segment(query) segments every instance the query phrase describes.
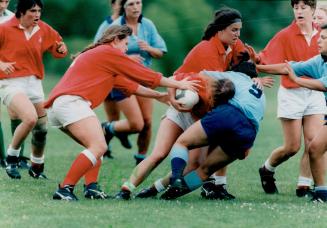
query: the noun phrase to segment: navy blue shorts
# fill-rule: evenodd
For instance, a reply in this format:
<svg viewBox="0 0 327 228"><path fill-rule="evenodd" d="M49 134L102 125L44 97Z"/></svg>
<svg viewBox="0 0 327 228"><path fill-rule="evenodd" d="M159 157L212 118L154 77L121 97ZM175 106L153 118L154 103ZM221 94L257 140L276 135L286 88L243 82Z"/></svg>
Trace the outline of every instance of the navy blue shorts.
<svg viewBox="0 0 327 228"><path fill-rule="evenodd" d="M253 146L254 141L256 137L256 130L254 126L251 122L240 110L233 106L229 104L224 104L216 107L213 111L209 112L206 116L201 119L201 123L204 130L207 136L208 140L210 146L220 146L226 154L234 158L241 159L245 158L249 149Z"/></svg>
<svg viewBox="0 0 327 228"><path fill-rule="evenodd" d="M108 95L105 100L115 101L118 102L128 97L121 91L117 89L112 89L112 90Z"/></svg>

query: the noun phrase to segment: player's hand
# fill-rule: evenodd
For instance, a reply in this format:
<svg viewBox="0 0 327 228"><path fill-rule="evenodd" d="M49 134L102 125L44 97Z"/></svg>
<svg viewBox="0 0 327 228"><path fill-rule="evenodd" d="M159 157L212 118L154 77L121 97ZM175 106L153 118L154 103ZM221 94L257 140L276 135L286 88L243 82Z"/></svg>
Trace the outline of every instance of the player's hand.
<svg viewBox="0 0 327 228"><path fill-rule="evenodd" d="M140 50L149 52L151 48L151 47L146 41L142 40L138 40L137 42L140 49Z"/></svg>
<svg viewBox="0 0 327 228"><path fill-rule="evenodd" d="M253 83L257 86L256 87L260 89L261 90L263 90L263 85L260 79L261 78L252 78Z"/></svg>
<svg viewBox="0 0 327 228"><path fill-rule="evenodd" d="M250 58L253 62L257 64L258 63L260 62L260 58L258 54L256 52L253 47L245 43L245 47L248 52L250 56Z"/></svg>
<svg viewBox="0 0 327 228"><path fill-rule="evenodd" d="M14 64L16 64L16 62L0 62L0 70L6 74L8 75L14 72L15 70Z"/></svg>
<svg viewBox="0 0 327 228"><path fill-rule="evenodd" d="M286 61L285 62L285 68L288 73L289 78L293 81L296 82L296 80L297 76L295 74L293 69L290 64Z"/></svg>
<svg viewBox="0 0 327 228"><path fill-rule="evenodd" d="M188 112L191 111L183 106L183 103L180 102L175 99L170 99L170 103L177 111L184 112Z"/></svg>
<svg viewBox="0 0 327 228"><path fill-rule="evenodd" d="M142 64L144 60L144 58L139 55L134 54L132 55L128 55L128 57L134 61L139 63Z"/></svg>
<svg viewBox="0 0 327 228"><path fill-rule="evenodd" d="M274 84L274 78L270 76L266 76L258 79L260 79L261 80L261 84L265 87L270 88L272 88Z"/></svg>
<svg viewBox="0 0 327 228"><path fill-rule="evenodd" d="M201 89L203 86L201 85L199 80L191 80L190 81L191 77L185 77L187 78L182 79L184 80L178 81L179 85L179 89L190 90L196 92L198 92L200 87Z"/></svg>
<svg viewBox="0 0 327 228"><path fill-rule="evenodd" d="M167 92L160 92L157 98L155 99L158 101L167 105L170 105L171 104L170 101L169 97Z"/></svg>
<svg viewBox="0 0 327 228"><path fill-rule="evenodd" d="M58 42L57 40L56 43L56 51L61 54L62 54L66 53L68 49L67 48L66 44L62 41Z"/></svg>

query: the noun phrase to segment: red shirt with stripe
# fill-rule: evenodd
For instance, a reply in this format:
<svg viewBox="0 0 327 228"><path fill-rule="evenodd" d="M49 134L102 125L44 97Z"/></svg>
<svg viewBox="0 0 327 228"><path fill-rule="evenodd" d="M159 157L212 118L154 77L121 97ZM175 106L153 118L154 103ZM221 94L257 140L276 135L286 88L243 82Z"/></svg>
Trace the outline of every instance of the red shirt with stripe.
<svg viewBox="0 0 327 228"><path fill-rule="evenodd" d="M57 46L56 42L62 41L61 36L49 25L42 21L38 21L39 30L28 39L25 37L24 29L20 28L20 22L15 16L8 21L0 25L0 60L3 62L16 62L14 65L15 71L8 75L1 71L0 72L0 79L7 78L22 77L30 75L34 75L40 79L44 79L44 67L42 59L44 52L48 51L56 58L64 58L68 53L61 54L56 51Z"/></svg>
<svg viewBox="0 0 327 228"><path fill-rule="evenodd" d="M91 102L91 108L94 108L101 104L113 87L117 87L127 93L134 93L139 86L138 82L148 87L157 87L161 81L162 75L132 60L118 49L111 47L110 44L104 44L89 50L79 55L70 66L63 77L50 93L49 98L45 103L46 108L50 107L56 98L62 95L77 95Z"/></svg>
<svg viewBox="0 0 327 228"><path fill-rule="evenodd" d="M307 60L316 55L319 54L318 46L317 42L319 37L319 32L313 36L309 45L304 36L301 32L298 26L294 20L289 26L283 29L274 36L269 42L262 52L259 53L260 57L261 64L271 64L284 63L285 60L290 61L303 61ZM287 75L281 75L281 85L286 88L299 88L300 86L289 79ZM314 28L318 29L317 27Z"/></svg>

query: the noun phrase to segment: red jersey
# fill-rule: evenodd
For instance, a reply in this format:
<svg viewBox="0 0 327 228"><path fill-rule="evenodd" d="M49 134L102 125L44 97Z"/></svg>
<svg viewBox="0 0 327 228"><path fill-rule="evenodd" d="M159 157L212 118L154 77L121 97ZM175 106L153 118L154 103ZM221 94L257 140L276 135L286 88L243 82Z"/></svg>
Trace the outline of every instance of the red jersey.
<svg viewBox="0 0 327 228"><path fill-rule="evenodd" d="M108 44L98 46L79 55L70 66L63 77L51 92L48 99L45 103L45 108L50 107L56 98L62 95L77 95L91 102L91 108L94 108L101 104L113 87L116 87L123 90L128 93L134 93L139 85L135 81L139 82L145 86L154 88L158 86L162 77L162 75L132 60L118 49L112 47ZM134 81L131 81L123 78L125 77Z"/></svg>
<svg viewBox="0 0 327 228"><path fill-rule="evenodd" d="M188 54L184 60L183 65L178 68L174 73L180 73L199 72L203 70L214 71L218 71L222 72L228 70L229 66L232 61L237 61L237 57L239 53L245 50L244 45L241 40L237 40L235 44L231 46L231 50L226 56L226 50L222 43L218 37L218 33L209 40L203 40L192 49Z"/></svg>
<svg viewBox="0 0 327 228"><path fill-rule="evenodd" d="M295 21L293 21L290 25L279 32L272 38L263 51L259 54L261 59L261 64L272 64L283 63L285 60L290 61L304 61L309 59L314 56L319 54L318 46L317 41L319 37L319 32L313 36L309 45L304 37ZM300 86L290 80L288 76L283 75L281 78L281 85L286 88L297 88Z"/></svg>
<svg viewBox="0 0 327 228"><path fill-rule="evenodd" d="M6 78L21 77L32 75L34 75L40 79L43 79L44 75L44 66L42 60L44 51L49 51L55 58L64 58L68 53L61 54L56 51L57 46L56 42L62 41L61 36L50 26L43 21L39 21L38 26L38 31L28 39L25 37L24 29L20 27L20 22L15 16L8 21L0 25L0 60L4 62L17 62L14 65L15 71L8 75L1 71L0 72L0 79Z"/></svg>

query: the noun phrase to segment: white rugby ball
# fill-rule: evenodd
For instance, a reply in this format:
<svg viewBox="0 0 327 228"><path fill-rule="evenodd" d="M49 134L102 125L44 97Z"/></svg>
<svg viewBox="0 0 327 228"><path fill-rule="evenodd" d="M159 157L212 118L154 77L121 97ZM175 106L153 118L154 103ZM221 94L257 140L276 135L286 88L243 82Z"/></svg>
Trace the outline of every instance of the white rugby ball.
<svg viewBox="0 0 327 228"><path fill-rule="evenodd" d="M182 103L182 106L187 109L189 110L193 108L199 101L199 97L198 93L195 92L190 90L185 90L177 89L176 92L175 99Z"/></svg>

